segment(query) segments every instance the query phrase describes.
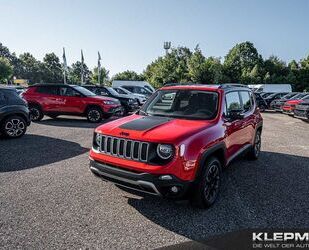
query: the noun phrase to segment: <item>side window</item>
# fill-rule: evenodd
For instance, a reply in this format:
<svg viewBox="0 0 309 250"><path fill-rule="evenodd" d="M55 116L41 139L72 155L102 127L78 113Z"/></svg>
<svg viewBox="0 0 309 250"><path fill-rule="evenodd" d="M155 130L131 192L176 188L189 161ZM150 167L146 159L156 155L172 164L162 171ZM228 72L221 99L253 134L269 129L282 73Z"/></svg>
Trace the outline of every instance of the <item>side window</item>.
<svg viewBox="0 0 309 250"><path fill-rule="evenodd" d="M240 95L242 100L243 109L245 112L251 110L252 106L252 102L250 94L248 91L240 91Z"/></svg>
<svg viewBox="0 0 309 250"><path fill-rule="evenodd" d="M2 105L6 104L6 98L4 94L5 93L0 92L0 105Z"/></svg>
<svg viewBox="0 0 309 250"><path fill-rule="evenodd" d="M238 92L236 90L235 92L231 92L226 94L226 105L227 115L230 111L237 110L241 110L241 104Z"/></svg>
<svg viewBox="0 0 309 250"><path fill-rule="evenodd" d="M67 96L71 97L80 95L79 93L72 88L70 87L60 87L59 90L61 96Z"/></svg>
<svg viewBox="0 0 309 250"><path fill-rule="evenodd" d="M124 88L131 92L133 92L133 87L128 86L124 86Z"/></svg>
<svg viewBox="0 0 309 250"><path fill-rule="evenodd" d="M56 95L58 94L57 91L57 87L55 86L39 86L38 88L37 86L36 92L39 93L52 95Z"/></svg>
<svg viewBox="0 0 309 250"><path fill-rule="evenodd" d="M109 95L108 91L104 88L99 88L96 90L96 94L101 95L108 96Z"/></svg>

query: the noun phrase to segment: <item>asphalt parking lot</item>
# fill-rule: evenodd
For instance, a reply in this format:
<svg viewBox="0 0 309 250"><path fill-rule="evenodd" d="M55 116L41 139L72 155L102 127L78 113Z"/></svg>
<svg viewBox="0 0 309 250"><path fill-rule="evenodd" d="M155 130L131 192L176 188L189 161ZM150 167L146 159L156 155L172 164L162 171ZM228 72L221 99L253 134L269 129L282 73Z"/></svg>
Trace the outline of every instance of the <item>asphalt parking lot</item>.
<svg viewBox="0 0 309 250"><path fill-rule="evenodd" d="M259 161L252 162L242 159L234 162L224 173L224 183L221 194L214 206L207 210L194 209L185 202L177 203L153 197L145 197L125 192L112 184L94 177L88 169L88 152L91 145L93 128L97 126L77 118L62 118L55 120L47 118L39 123L33 123L24 137L17 140L0 140L0 248L19 249L17 248L35 249L102 248L106 249L119 248L125 249L138 248L146 249L169 245L190 240L197 240L231 231L248 228L309 228L309 123L282 114L272 113L263 113L264 123L262 152Z"/></svg>

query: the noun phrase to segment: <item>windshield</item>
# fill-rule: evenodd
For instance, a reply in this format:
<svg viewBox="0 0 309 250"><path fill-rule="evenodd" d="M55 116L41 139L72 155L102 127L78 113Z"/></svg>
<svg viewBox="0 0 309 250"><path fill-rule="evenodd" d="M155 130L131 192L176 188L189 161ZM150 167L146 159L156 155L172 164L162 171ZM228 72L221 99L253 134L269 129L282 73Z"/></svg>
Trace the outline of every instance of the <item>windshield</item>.
<svg viewBox="0 0 309 250"><path fill-rule="evenodd" d="M73 88L81 93L86 96L94 96L97 95L87 89L83 87L79 86L74 86Z"/></svg>
<svg viewBox="0 0 309 250"><path fill-rule="evenodd" d="M157 116L172 117L180 118L185 119L212 119L216 116L217 112L218 97L218 93L214 92L195 90L162 90L157 92L150 102L145 105L140 113L140 114L145 115Z"/></svg>
<svg viewBox="0 0 309 250"><path fill-rule="evenodd" d="M119 93L116 91L111 87L107 87L107 90L114 96L119 96Z"/></svg>
<svg viewBox="0 0 309 250"><path fill-rule="evenodd" d="M127 92L123 89L119 88L114 88L114 90L120 94L125 94L125 95L129 93Z"/></svg>

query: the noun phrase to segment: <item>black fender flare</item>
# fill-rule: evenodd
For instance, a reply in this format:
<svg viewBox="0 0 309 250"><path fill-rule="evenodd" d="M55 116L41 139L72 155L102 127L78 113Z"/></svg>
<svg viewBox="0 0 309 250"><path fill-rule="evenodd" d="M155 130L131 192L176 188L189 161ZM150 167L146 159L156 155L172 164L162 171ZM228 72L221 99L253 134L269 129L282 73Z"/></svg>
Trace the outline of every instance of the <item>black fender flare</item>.
<svg viewBox="0 0 309 250"><path fill-rule="evenodd" d="M219 159L222 163L222 167L226 166L226 146L224 142L222 141L208 148L203 152L201 157L200 158L198 166L196 173L195 178L196 179L200 176L202 169L208 157L212 155L212 154L216 152L221 151L223 152L223 159Z"/></svg>

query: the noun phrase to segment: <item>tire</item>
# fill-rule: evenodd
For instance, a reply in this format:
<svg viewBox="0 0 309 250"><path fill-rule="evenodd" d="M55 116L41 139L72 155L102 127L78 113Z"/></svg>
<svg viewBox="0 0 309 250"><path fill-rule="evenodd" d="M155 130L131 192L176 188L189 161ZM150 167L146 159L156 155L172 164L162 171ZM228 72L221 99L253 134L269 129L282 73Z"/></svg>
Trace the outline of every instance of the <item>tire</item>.
<svg viewBox="0 0 309 250"><path fill-rule="evenodd" d="M55 119L59 116L57 115L48 115L50 118Z"/></svg>
<svg viewBox="0 0 309 250"><path fill-rule="evenodd" d="M219 160L215 157L211 157L205 161L205 165L201 167L203 167L202 172L198 178L196 183L192 191L193 191L191 202L192 205L199 208L207 208L214 204L218 196L220 190L221 182L221 164Z"/></svg>
<svg viewBox="0 0 309 250"><path fill-rule="evenodd" d="M260 154L261 146L261 130L257 130L254 141L254 145L251 148L247 155L248 159L251 160L257 160Z"/></svg>
<svg viewBox="0 0 309 250"><path fill-rule="evenodd" d="M103 117L103 114L101 109L96 107L92 107L88 108L88 109L86 113L87 119L87 120L92 123L97 123L101 121Z"/></svg>
<svg viewBox="0 0 309 250"><path fill-rule="evenodd" d="M43 119L44 115L40 107L41 106L35 105L29 105L30 117L31 121L39 121Z"/></svg>
<svg viewBox="0 0 309 250"><path fill-rule="evenodd" d="M10 138L17 138L22 136L26 133L27 127L27 125L25 121L22 117L13 115L5 119L5 120L1 127L1 131L4 136Z"/></svg>

